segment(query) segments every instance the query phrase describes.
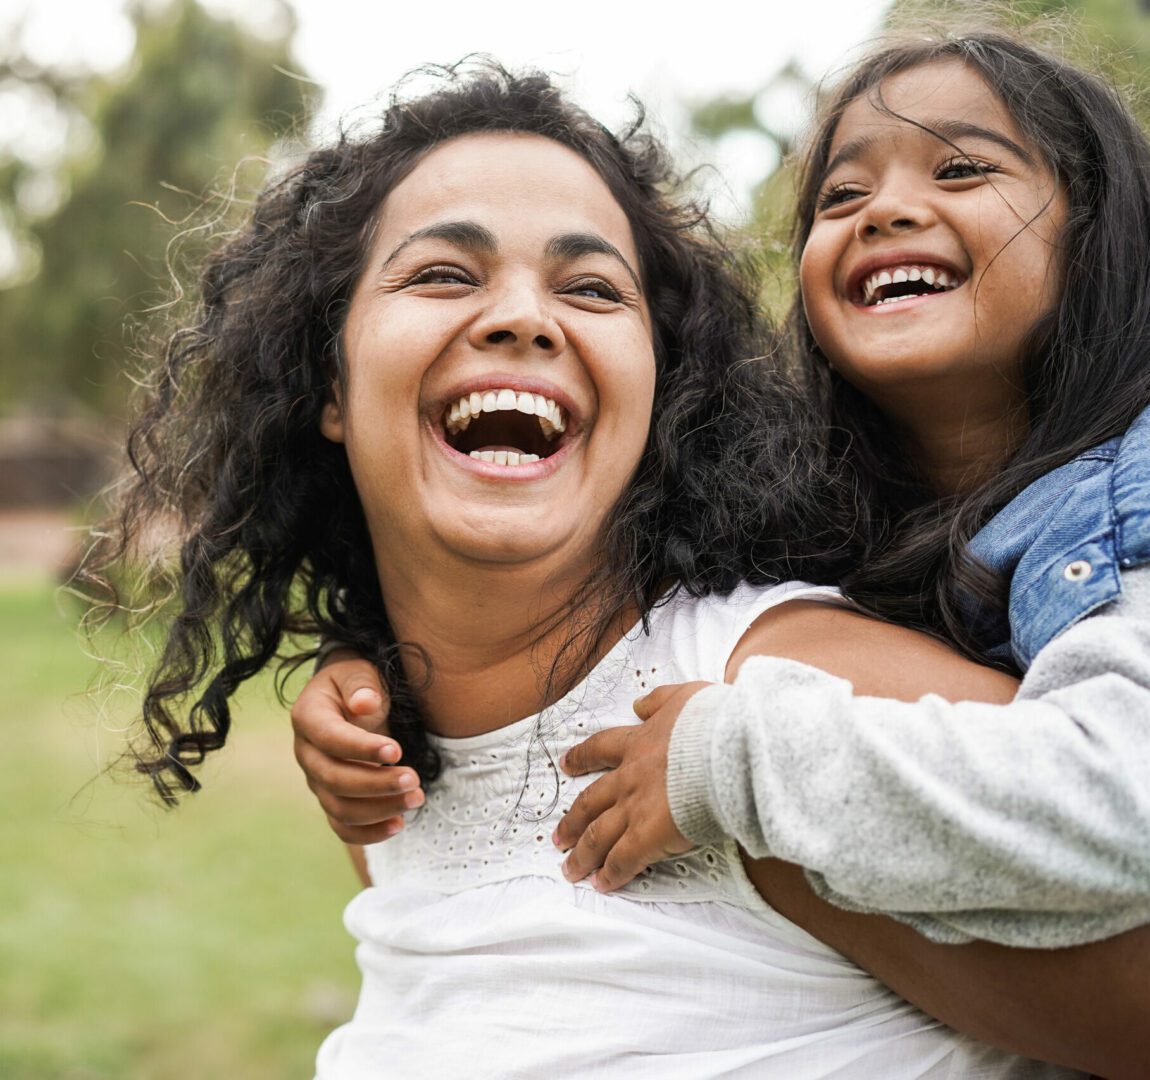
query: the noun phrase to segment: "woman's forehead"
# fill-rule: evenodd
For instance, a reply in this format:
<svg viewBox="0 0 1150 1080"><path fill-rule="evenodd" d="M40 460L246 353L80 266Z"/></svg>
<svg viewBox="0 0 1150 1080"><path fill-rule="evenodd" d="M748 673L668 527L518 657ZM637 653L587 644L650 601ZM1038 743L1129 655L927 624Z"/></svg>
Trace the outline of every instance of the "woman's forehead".
<svg viewBox="0 0 1150 1080"><path fill-rule="evenodd" d="M631 226L626 214L598 172L585 158L561 143L539 135L510 132L495 132L461 135L433 148L383 201L376 233L387 243L438 221L475 220L498 232L592 231L603 234L615 245L637 259Z"/></svg>

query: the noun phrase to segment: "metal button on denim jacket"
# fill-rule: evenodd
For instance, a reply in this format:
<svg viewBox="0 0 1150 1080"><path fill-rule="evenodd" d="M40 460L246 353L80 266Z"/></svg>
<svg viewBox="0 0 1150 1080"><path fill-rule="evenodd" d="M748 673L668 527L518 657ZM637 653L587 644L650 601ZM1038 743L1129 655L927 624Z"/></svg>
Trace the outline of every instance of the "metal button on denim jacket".
<svg viewBox="0 0 1150 1080"><path fill-rule="evenodd" d="M1070 625L1116 598L1121 593L1120 571L1150 561L1150 411L1146 409L1123 436L1106 441L1039 479L1008 504L973 539L969 549L982 563L1009 579L1009 627L1005 616L979 620L978 633L995 657L1010 658L1025 670L1041 648Z"/></svg>

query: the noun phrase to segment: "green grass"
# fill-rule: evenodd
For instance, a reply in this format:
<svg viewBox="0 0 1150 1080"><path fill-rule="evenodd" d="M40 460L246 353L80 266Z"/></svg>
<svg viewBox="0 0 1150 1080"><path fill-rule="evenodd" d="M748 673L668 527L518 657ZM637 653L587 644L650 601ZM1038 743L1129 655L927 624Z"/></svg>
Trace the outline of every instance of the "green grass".
<svg viewBox="0 0 1150 1080"><path fill-rule="evenodd" d="M357 983L352 942L341 926L341 909L357 888L349 863L294 766L288 718L265 683L244 694L236 710L234 737L201 772L205 789L173 811L158 810L140 781L102 772L124 747L123 727L133 720L129 693L108 704L86 692L96 671L74 630L78 608L46 583L0 586L0 654L5 658L0 718L0 1076L8 1080L247 1080L310 1077L317 1044L354 1006Z"/></svg>

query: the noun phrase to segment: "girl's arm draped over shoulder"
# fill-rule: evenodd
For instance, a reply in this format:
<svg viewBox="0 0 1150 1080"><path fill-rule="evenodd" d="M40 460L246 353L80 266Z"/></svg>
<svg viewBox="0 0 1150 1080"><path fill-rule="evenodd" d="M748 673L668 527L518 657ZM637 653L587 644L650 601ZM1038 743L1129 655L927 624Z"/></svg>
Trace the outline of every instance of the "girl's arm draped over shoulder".
<svg viewBox="0 0 1150 1080"><path fill-rule="evenodd" d="M856 665L849 682L790 659L757 656L743 665L733 685L710 687L692 697L676 724L669 753L672 813L693 841L731 834L756 858L774 856L803 865L814 891L842 908L890 914L937 941L955 943L977 938L1018 946L1052 947L1083 944L1150 922L1150 571L1149 567L1125 573L1123 599L1066 631L1040 652L1013 702L952 701L934 694L912 702L914 681L943 690L947 697L988 697L959 673L949 689L937 682L938 667L905 654L886 690L878 685L893 656L888 648L867 665L865 649L839 659ZM824 624L863 621L850 613L791 606L789 621L766 625L736 661L757 648L834 668ZM872 642L897 631L873 623Z"/></svg>
<svg viewBox="0 0 1150 1080"><path fill-rule="evenodd" d="M781 723L768 707L747 727L760 731L782 725L801 734L770 742L771 780L787 790L782 806L812 798L812 816L802 827L806 856L828 867L826 876L836 881L835 862L880 867L903 878L902 887L930 890L934 873L946 880L995 876L987 858L973 872L958 865L966 855L937 851L938 837L964 830L978 850L992 855L1002 830L1000 862L1025 864L1038 882L1047 880L1049 851L1028 847L1029 815L1042 792L1031 788L1032 756L1040 759L1039 767L1069 769L1067 747L1055 748L1053 763L1042 756L1043 736L1024 715L1020 740L989 749L968 743L994 730L969 710L997 710L1001 728L1018 705L952 702L947 698L979 696L1003 703L1013 680L960 658L937 641L839 609L794 604L763 617L737 649L728 672L757 687L764 702L773 697L761 676L808 668L793 661L752 656L760 648L791 657L816 656L835 675L817 674L849 700L852 688L905 699L853 698L864 711L857 717L833 699L827 713L811 705L810 685L820 686L820 705L828 684L800 682L802 708L784 707ZM748 858L748 872L759 891L777 910L863 967L921 1008L959 1030L1010 1051L1114 1077L1144 1076L1150 1068L1148 971L1150 926L1071 949L1010 948L986 940L951 946L928 940L900 921L838 909L816 896L800 868L774 859ZM1150 653L1150 619L1116 613L1087 620L1063 637L1086 629L1107 647L1140 628L1127 662L1142 657L1141 682L1129 698L1124 675L1139 670L1103 653L1087 661L1089 636L1071 648L1083 663L1067 681L1073 687L1094 665L1103 665L1105 689L1150 716L1146 658ZM705 741L709 758L721 747L732 769L740 755L765 749L721 721L725 705ZM987 751L1015 754L994 778L1005 789L975 790L974 766ZM1131 790L1107 797L1101 760L1089 763L1108 816L1147 818L1122 802ZM1002 916L1013 927L1046 926L1043 911ZM764 777L757 759L735 770L754 773L751 810L763 792ZM1150 590L1128 589L1128 605L1146 615ZM1039 695L1072 708L1076 699L1049 687ZM938 716L957 730L939 741L930 733ZM856 784L854 754L861 754L869 782ZM805 724L823 729L813 744L800 733ZM947 695L906 702L930 686ZM848 736L854 726L874 729L863 739ZM939 780L922 772L918 758L922 753ZM1121 787L1133 786L1135 766L1120 778ZM904 660L889 676L892 649ZM1121 758L1125 741L1104 757ZM1084 843L1080 835L1070 835L1066 847ZM1046 801L1059 803L1056 791L1046 793ZM788 700L787 685L775 699ZM963 734L968 719L974 736Z"/></svg>

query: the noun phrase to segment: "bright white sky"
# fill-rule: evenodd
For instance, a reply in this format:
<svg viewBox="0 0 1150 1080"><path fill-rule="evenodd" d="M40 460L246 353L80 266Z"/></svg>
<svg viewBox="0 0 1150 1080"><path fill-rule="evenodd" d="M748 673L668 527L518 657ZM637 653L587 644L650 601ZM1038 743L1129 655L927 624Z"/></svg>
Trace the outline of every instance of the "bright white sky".
<svg viewBox="0 0 1150 1080"><path fill-rule="evenodd" d="M683 104L728 92L752 92L761 89L793 55L812 77L827 73L874 33L889 0L810 0L788 4L749 4L735 0L649 3L607 0L591 3L546 5L537 0L477 4L450 0L293 0L298 19L296 53L299 63L325 90L324 124L372 100L408 69L425 62L450 62L470 52L489 52L510 66L534 65L562 75L578 101L611 127L627 115L626 94L633 91L643 99L680 155L690 158L693 150L682 141ZM131 28L123 13L128 0L0 0L0 41L8 39L14 22L23 19L22 43L39 60L56 63L83 63L109 70L125 62L132 48ZM768 172L774 161L765 140L735 137L705 154L726 178L735 204L743 200L746 184ZM274 16L280 0L202 0L212 11L233 13L254 24Z"/></svg>

